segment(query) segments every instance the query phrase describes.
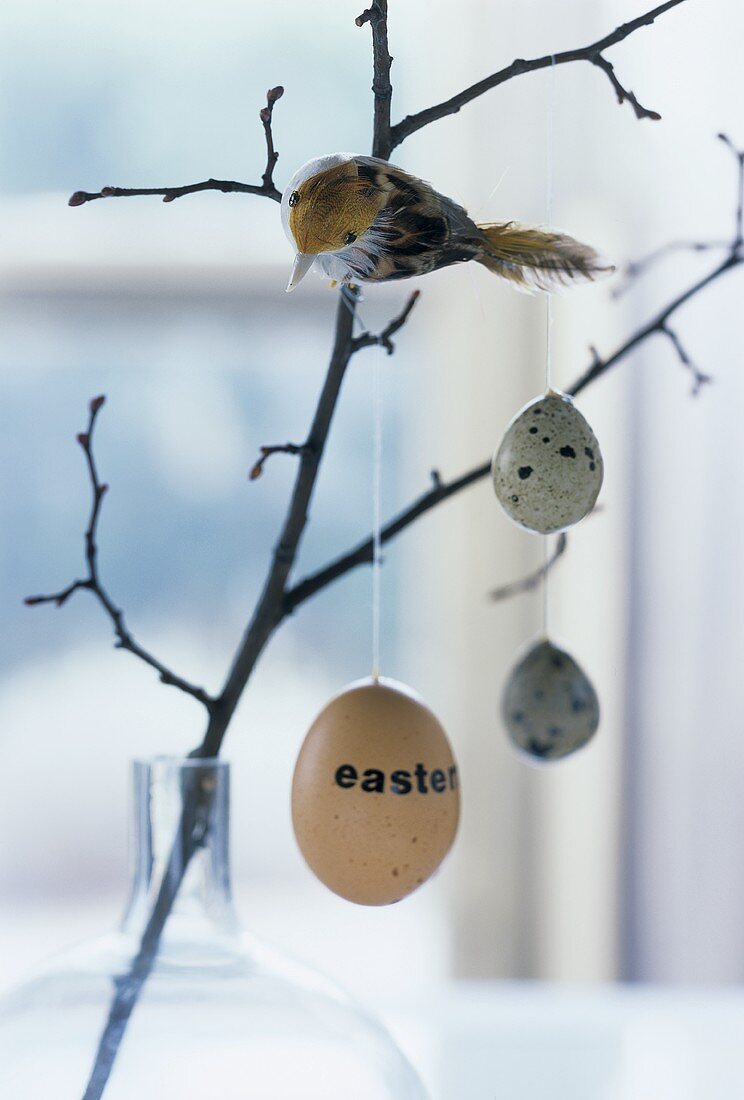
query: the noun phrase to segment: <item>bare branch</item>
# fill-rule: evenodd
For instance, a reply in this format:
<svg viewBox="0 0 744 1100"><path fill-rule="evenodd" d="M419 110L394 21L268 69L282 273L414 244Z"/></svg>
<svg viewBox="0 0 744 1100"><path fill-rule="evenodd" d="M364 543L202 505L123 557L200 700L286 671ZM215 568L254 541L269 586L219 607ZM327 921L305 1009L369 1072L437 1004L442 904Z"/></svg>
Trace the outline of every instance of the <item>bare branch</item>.
<svg viewBox="0 0 744 1100"><path fill-rule="evenodd" d="M393 59L389 53L387 29L387 18L388 0L373 0L371 7L364 11L355 21L357 26L362 27L367 21L371 24L373 52L373 80L372 89L374 96L373 131L372 155L384 159L388 158L393 147L391 139L391 115L392 87L390 79L390 71Z"/></svg>
<svg viewBox="0 0 744 1100"><path fill-rule="evenodd" d="M539 587L565 551L568 544L566 532L561 532L558 537L553 552L539 568L526 576L516 581L508 583L492 590L489 594L489 598L496 602L505 600L531 591Z"/></svg>
<svg viewBox="0 0 744 1100"><path fill-rule="evenodd" d="M395 349L392 338L405 324L420 295L420 291L416 290L410 296L404 308L398 316L391 321L381 333L377 334L365 332L354 338L352 345L353 352L372 346L381 346L386 350L388 355L392 355Z"/></svg>
<svg viewBox="0 0 744 1100"><path fill-rule="evenodd" d="M97 532L103 498L108 490L108 486L100 482L93 450L93 435L98 415L105 401L105 396L99 396L90 401L88 429L76 437L84 453L92 492L91 510L84 535L85 545L85 556L88 567L88 577L76 580L65 588L55 593L28 597L24 602L29 606L52 603L61 608L76 591L86 590L93 594L110 618L117 639L116 647L128 651L154 669L163 683L177 688L195 698L209 710L213 703L212 698L201 688L190 683L165 666L137 642L127 627L122 610L115 605L100 579L98 568Z"/></svg>
<svg viewBox="0 0 744 1100"><path fill-rule="evenodd" d="M580 61L588 62L603 71L609 79L620 103L629 102L638 118L657 120L661 117L657 112L641 106L634 94L623 86L617 77L613 67L603 56L605 50L623 41L641 27L649 26L661 15L680 4L685 0L668 0L653 9L621 26L611 33L585 47L549 55L529 60L517 59L508 66L473 85L447 100L406 117L391 128L390 151L420 129L440 119L458 112L464 106L490 90L516 77L548 67Z"/></svg>
<svg viewBox="0 0 744 1100"><path fill-rule="evenodd" d="M283 87L278 86L267 91L267 105L258 113L264 129L267 154L266 166L260 185L245 184L240 182L209 179L199 183L174 187L156 188L132 188L106 187L96 193L77 191L69 198L68 205L75 207L97 199L109 197L121 197L161 195L166 203L186 195L209 190L216 190L225 193L236 192L268 197L276 202L281 202L281 193L276 187L273 181L273 171L279 155L274 149L272 129L272 118L274 105L284 92Z"/></svg>

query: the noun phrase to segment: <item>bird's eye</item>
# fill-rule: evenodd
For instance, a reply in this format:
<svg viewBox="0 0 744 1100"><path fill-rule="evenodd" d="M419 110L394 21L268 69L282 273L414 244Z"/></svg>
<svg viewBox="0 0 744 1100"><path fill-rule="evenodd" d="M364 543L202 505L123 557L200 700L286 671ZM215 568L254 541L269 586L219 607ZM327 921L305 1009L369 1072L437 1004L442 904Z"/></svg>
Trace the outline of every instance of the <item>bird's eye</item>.
<svg viewBox="0 0 744 1100"><path fill-rule="evenodd" d="M300 195L298 191L294 190L290 195L288 202L289 207L293 207L296 206L300 199Z"/></svg>
<svg viewBox="0 0 744 1100"><path fill-rule="evenodd" d="M349 245L355 242L357 238L356 234L350 231L345 238L345 245Z"/></svg>

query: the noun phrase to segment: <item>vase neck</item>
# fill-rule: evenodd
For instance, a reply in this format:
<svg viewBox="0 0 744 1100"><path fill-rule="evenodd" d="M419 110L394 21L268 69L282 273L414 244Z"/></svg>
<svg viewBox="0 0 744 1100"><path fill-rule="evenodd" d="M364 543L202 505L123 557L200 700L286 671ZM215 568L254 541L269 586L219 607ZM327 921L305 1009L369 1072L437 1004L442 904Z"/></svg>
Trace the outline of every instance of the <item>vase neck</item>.
<svg viewBox="0 0 744 1100"><path fill-rule="evenodd" d="M231 896L229 854L229 765L219 759L203 760L156 758L151 760L135 761L133 765L133 813L131 837L132 867L131 895L123 923L124 932L140 933L147 923L166 874L181 881L166 929L198 936L201 926L231 928L234 924ZM191 824L191 837L197 837L196 850L189 854L180 836L186 814Z"/></svg>

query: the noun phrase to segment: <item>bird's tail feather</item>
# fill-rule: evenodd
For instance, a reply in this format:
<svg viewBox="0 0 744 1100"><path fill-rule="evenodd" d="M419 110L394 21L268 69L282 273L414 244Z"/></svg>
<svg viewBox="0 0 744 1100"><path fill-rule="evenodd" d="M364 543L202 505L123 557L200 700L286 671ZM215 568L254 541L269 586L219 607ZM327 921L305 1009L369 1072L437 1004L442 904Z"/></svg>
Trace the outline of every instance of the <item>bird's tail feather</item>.
<svg viewBox="0 0 744 1100"><path fill-rule="evenodd" d="M579 242L567 235L521 226L513 222L477 225L484 239L483 249L476 259L490 270L511 281L517 289L548 291L577 282L595 279L614 272L614 267L608 264L590 247Z"/></svg>

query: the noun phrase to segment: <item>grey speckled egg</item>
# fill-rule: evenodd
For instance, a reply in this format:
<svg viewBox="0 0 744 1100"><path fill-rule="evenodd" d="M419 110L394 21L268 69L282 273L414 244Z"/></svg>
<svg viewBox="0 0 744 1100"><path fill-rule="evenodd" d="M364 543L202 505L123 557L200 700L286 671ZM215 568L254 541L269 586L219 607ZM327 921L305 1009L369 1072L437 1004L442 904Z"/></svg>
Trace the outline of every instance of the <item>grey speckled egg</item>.
<svg viewBox="0 0 744 1100"><path fill-rule="evenodd" d="M595 504L603 479L603 463L597 439L588 423L569 397L551 390L525 407L511 423L493 460L492 474L496 495L509 516L517 523L531 531L546 534L564 529L576 523L589 513Z"/></svg>
<svg viewBox="0 0 744 1100"><path fill-rule="evenodd" d="M595 689L583 671L570 655L546 639L535 643L513 669L506 684L502 701L502 715L510 737L515 746L531 756L543 760L557 760L585 746L596 732L599 722L599 704Z"/></svg>

